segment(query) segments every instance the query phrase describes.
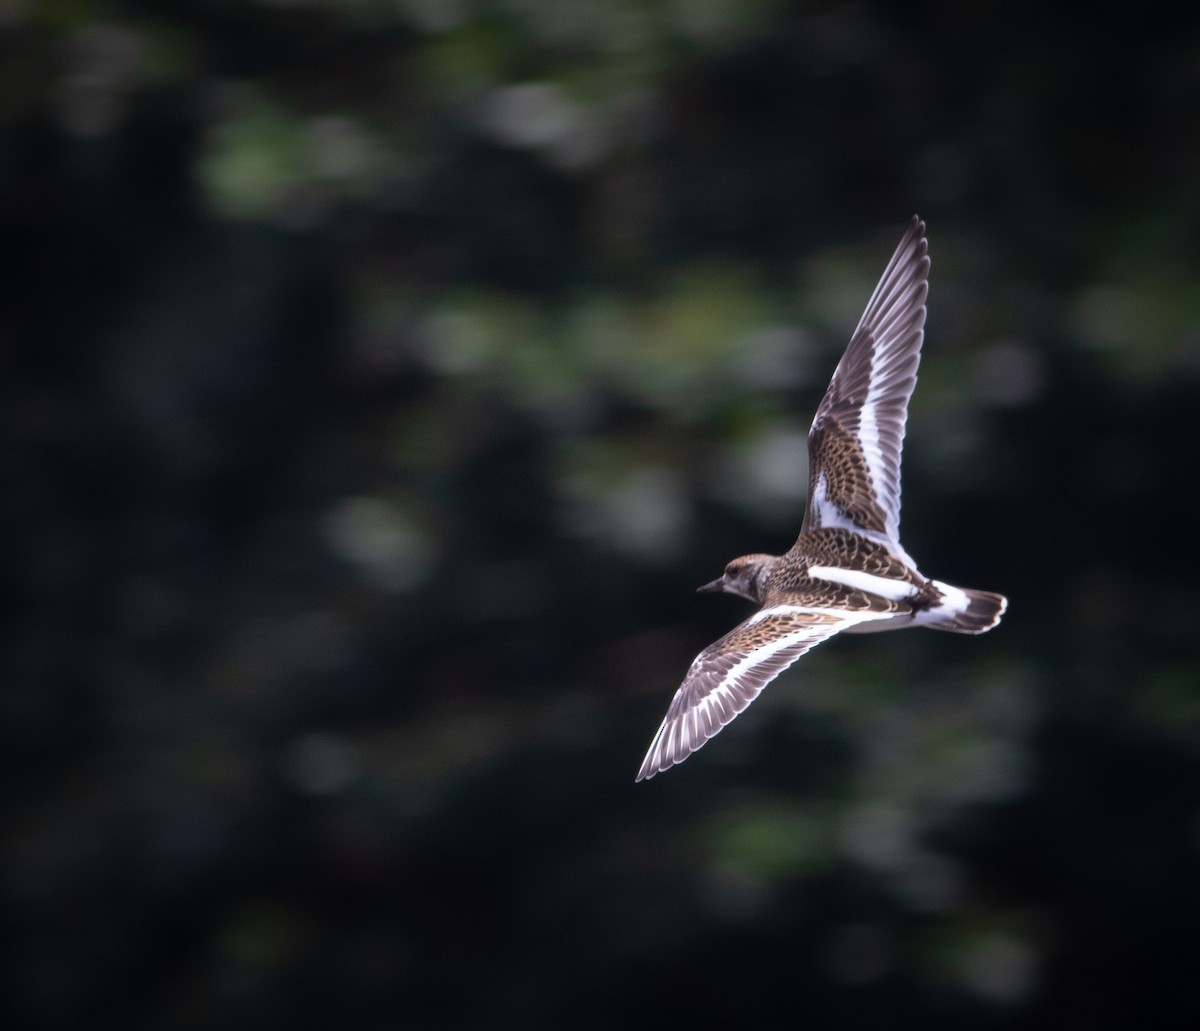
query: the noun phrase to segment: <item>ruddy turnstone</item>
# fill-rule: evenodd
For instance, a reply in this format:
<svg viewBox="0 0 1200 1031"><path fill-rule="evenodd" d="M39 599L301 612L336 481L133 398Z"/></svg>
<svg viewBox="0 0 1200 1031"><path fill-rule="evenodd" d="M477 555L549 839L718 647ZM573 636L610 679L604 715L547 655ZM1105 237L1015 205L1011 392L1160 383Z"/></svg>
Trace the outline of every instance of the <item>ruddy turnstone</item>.
<svg viewBox="0 0 1200 1031"><path fill-rule="evenodd" d="M900 462L909 399L914 389L923 336L930 265L924 223L914 216L872 295L818 409L808 436L810 466L807 508L798 540L784 556L753 554L731 560L722 575L698 590L736 594L761 606L751 617L702 651L692 663L653 740L636 779L641 782L684 760L742 712L775 677L815 646L841 631L870 632L918 626L974 635L995 627L1007 607L1007 599L997 593L956 587L924 576L899 542Z"/></svg>

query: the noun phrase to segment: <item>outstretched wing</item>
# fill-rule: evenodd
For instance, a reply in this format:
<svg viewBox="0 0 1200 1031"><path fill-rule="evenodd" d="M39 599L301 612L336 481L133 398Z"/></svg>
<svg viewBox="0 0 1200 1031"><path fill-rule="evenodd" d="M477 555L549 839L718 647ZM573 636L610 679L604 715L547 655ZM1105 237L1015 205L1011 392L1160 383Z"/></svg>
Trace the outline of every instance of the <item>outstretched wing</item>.
<svg viewBox="0 0 1200 1031"><path fill-rule="evenodd" d="M898 544L900 511L900 462L909 400L915 386L926 314L929 262L924 224L915 215L875 290L839 364L817 412L809 434L809 500L802 531L835 525L879 534Z"/></svg>
<svg viewBox="0 0 1200 1031"><path fill-rule="evenodd" d="M742 712L774 678L814 646L857 623L890 617L891 611L842 612L783 604L763 609L704 650L694 660L650 746L636 779L640 782L684 760Z"/></svg>

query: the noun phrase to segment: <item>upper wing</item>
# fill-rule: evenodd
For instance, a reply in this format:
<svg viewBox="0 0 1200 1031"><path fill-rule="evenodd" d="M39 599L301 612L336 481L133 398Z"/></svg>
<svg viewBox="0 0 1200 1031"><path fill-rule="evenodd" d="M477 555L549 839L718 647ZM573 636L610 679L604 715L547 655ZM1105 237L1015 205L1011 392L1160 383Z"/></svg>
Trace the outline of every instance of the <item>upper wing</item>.
<svg viewBox="0 0 1200 1031"><path fill-rule="evenodd" d="M750 704L770 681L814 646L856 623L890 617L891 611L844 612L780 604L758 612L703 651L694 660L650 746L636 779L640 782L684 760Z"/></svg>
<svg viewBox="0 0 1200 1031"><path fill-rule="evenodd" d="M915 215L870 299L821 403L809 433L809 497L803 530L838 525L881 534L898 544L900 508L900 460L909 400L915 386L926 314L929 262L924 224Z"/></svg>

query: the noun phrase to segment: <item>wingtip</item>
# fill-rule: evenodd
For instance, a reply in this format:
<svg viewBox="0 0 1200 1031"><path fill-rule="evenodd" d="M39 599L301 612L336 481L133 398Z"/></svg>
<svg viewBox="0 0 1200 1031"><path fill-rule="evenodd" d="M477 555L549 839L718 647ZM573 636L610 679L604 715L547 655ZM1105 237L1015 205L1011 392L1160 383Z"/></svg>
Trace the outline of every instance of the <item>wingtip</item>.
<svg viewBox="0 0 1200 1031"><path fill-rule="evenodd" d="M647 755L635 779L635 784L650 780L659 773L668 768L673 764L665 764L651 762L652 755Z"/></svg>
<svg viewBox="0 0 1200 1031"><path fill-rule="evenodd" d="M635 784L648 780L681 763L701 748L711 736L695 742L681 743L676 735L680 726L679 722L668 719L662 725L644 758L640 769L635 779Z"/></svg>
<svg viewBox="0 0 1200 1031"><path fill-rule="evenodd" d="M635 784L650 779L667 768L673 763L664 762L661 741L664 727L661 726L645 755L635 780Z"/></svg>
<svg viewBox="0 0 1200 1031"><path fill-rule="evenodd" d="M931 263L928 252L928 239L926 233L926 223L914 214L910 222L909 227L905 240L901 245L902 250L906 243L912 248L910 260L915 260L920 269L920 276L927 279Z"/></svg>
<svg viewBox="0 0 1200 1031"><path fill-rule="evenodd" d="M918 242L922 246L927 247L926 223L915 213L911 218L905 235Z"/></svg>

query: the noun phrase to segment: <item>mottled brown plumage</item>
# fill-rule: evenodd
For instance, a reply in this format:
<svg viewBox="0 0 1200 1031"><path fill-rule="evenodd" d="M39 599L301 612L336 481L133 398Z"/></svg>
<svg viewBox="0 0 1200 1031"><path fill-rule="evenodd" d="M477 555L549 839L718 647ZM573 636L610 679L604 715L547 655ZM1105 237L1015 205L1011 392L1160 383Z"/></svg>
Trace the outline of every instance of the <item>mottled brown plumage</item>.
<svg viewBox="0 0 1200 1031"><path fill-rule="evenodd" d="M1001 594L960 588L925 578L899 542L900 462L908 402L915 385L923 334L929 265L924 223L914 217L876 288L819 407L809 434L809 498L802 529L793 547L781 557L755 553L730 561L723 575L699 590L734 593L761 606L755 614L704 650L693 661L644 760L637 779L644 780L684 760L741 712L771 680L814 646L841 631L866 632L920 625L961 633L982 633L997 624L1008 603Z"/></svg>

